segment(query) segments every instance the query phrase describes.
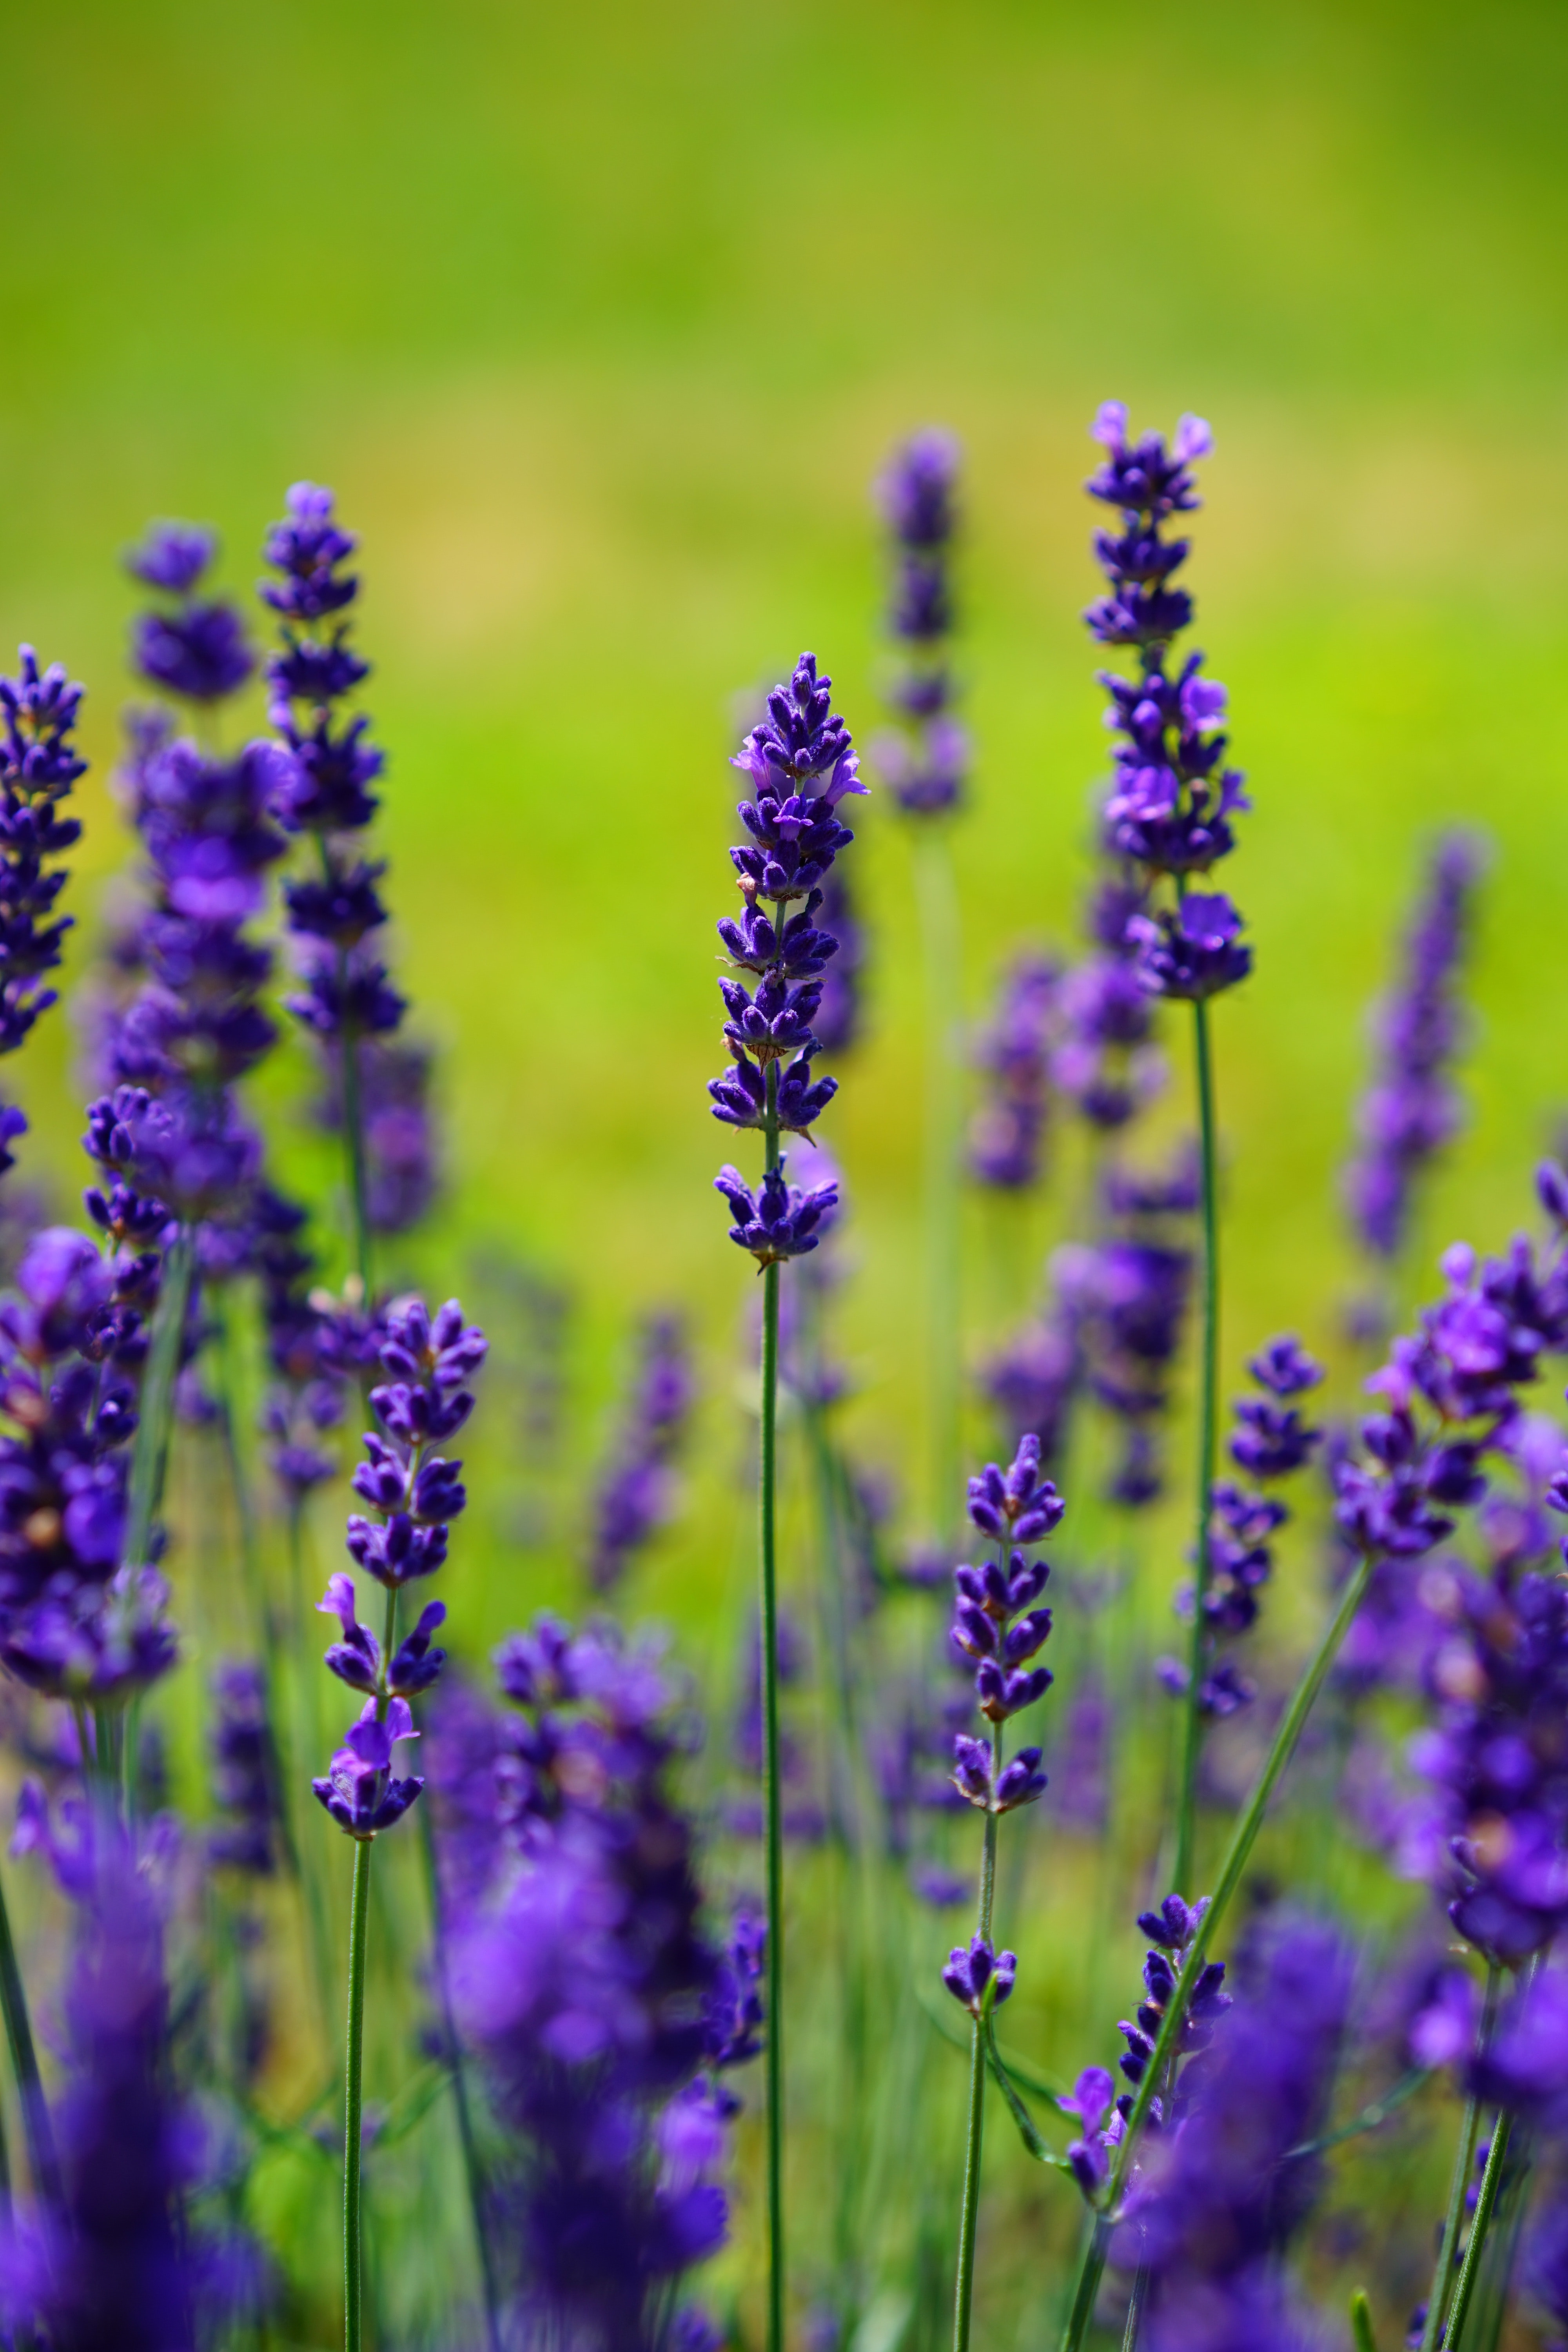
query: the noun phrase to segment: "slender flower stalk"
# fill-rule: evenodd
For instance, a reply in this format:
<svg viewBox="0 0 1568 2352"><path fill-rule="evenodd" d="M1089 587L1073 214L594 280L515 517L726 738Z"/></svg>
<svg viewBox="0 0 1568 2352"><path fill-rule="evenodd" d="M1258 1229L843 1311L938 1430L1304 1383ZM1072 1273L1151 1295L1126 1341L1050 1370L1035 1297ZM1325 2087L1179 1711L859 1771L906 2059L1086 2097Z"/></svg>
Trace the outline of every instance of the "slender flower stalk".
<svg viewBox="0 0 1568 2352"><path fill-rule="evenodd" d="M1021 1748L1010 1761L1004 1757L1004 1726L1012 1717L1037 1703L1053 1679L1047 1669L1030 1665L1051 1632L1051 1612L1035 1606L1049 1575L1047 1564L1026 1557L1059 1525L1066 1505L1052 1483L1040 1477L1040 1442L1029 1433L1005 1473L994 1464L968 1484L968 1511L973 1525L997 1547L996 1558L958 1567L952 1640L975 1664L975 1699L990 1727L990 1743L960 1733L955 1741L953 1782L961 1796L985 1814L976 1929L968 1949L952 1950L942 1980L971 2015L971 2074L954 2304L954 2352L969 2352L983 2147L984 2094L994 2011L1013 1990L1017 1959L1010 1950L996 1954L992 1942L998 1826L1001 1814L1037 1800L1046 1787L1038 1746Z"/></svg>
<svg viewBox="0 0 1568 2352"><path fill-rule="evenodd" d="M348 1966L345 2097L343 2262L346 2352L359 2352L363 2336L362 2157L363 2029L372 1843L415 1803L425 1783L419 1776L397 1777L393 1770L394 1748L416 1734L408 1700L436 1685L447 1654L432 1643L447 1612L439 1601L426 1605L414 1630L398 1643L398 1602L403 1585L435 1572L447 1559L449 1523L467 1507L459 1465L434 1451L464 1425L474 1401L464 1383L484 1360L486 1340L452 1299L433 1318L416 1299L388 1317L379 1359L388 1379L370 1394L381 1429L363 1437L367 1459L353 1475L354 1490L375 1512L374 1519L355 1514L348 1521L347 1548L355 1563L383 1587L385 1598L381 1639L358 1622L353 1578L335 1572L318 1609L339 1620L340 1635L324 1654L329 1671L366 1698L363 1709L313 1790L324 1810L355 1843Z"/></svg>
<svg viewBox="0 0 1568 2352"><path fill-rule="evenodd" d="M1195 1511L1193 1663L1184 1700L1174 1833L1177 1891L1192 1895L1200 1720L1200 1662L1210 1570L1210 1502L1216 1448L1219 1267L1215 1087L1207 1000L1247 976L1252 952L1239 942L1240 919L1227 898L1190 887L1235 846L1229 817L1246 805L1240 773L1222 768L1226 689L1201 675L1202 655L1192 654L1173 676L1166 665L1172 641L1193 619L1192 599L1171 583L1190 551L1188 541L1161 536L1171 518L1198 507L1190 466L1213 449L1212 436L1203 420L1184 416L1169 446L1157 433L1130 441L1124 404L1110 401L1100 411L1092 432L1107 455L1086 488L1119 513L1121 532L1098 531L1094 548L1110 585L1084 616L1097 641L1137 652L1139 677L1100 674L1111 701L1106 723L1118 737L1115 777L1105 813L1111 844L1140 876L1149 904L1127 927L1140 946L1137 977L1150 994L1192 1002L1205 1238ZM1168 885L1168 903L1157 902L1161 884Z"/></svg>
<svg viewBox="0 0 1568 2352"><path fill-rule="evenodd" d="M750 840L731 851L744 907L739 920L721 920L719 934L739 978L721 978L732 1070L709 1085L714 1116L726 1124L762 1132L763 1179L754 1194L734 1167L724 1167L714 1185L731 1206L731 1239L756 1259L763 1285L760 1400L759 1521L765 1783L768 2022L767 2063L768 2322L770 2352L784 2352L786 2284L784 2199L784 1950L783 1792L779 1738L776 1521L780 1269L784 1262L814 1250L838 1195L831 1183L803 1191L787 1183L780 1135L808 1132L837 1090L833 1078L812 1079L811 1062L819 1046L811 1026L823 997L822 972L838 943L819 923L823 881L837 855L854 838L836 814L841 798L864 792L851 740L812 655L805 654L790 679L769 695L767 717L749 733L732 763L749 777L754 795L737 809Z"/></svg>

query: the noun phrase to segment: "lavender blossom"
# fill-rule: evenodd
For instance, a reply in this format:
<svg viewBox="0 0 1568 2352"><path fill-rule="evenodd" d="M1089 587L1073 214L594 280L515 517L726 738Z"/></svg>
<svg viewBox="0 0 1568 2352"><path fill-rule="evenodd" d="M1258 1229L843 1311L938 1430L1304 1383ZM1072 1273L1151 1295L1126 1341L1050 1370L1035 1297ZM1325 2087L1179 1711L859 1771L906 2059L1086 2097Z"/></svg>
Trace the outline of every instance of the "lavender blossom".
<svg viewBox="0 0 1568 2352"><path fill-rule="evenodd" d="M353 1485L376 1516L351 1515L346 1533L349 1555L388 1592L387 1628L395 1628L396 1597L405 1584L435 1572L447 1559L449 1524L467 1507L459 1464L434 1451L466 1423L475 1401L465 1384L484 1361L487 1342L477 1327L465 1326L458 1301L450 1300L431 1318L422 1301L413 1298L389 1313L378 1356L388 1379L370 1393L381 1430L362 1439L368 1459L354 1472ZM391 1652L358 1622L353 1580L341 1572L331 1578L319 1610L338 1618L342 1633L325 1654L328 1669L351 1687L371 1694L324 1776L311 1782L318 1800L346 1834L363 1841L393 1824L417 1797L424 1780L394 1773L394 1749L416 1736L406 1697L433 1685L446 1654L430 1646L446 1612L441 1602L427 1604L413 1631Z"/></svg>
<svg viewBox="0 0 1568 2352"><path fill-rule="evenodd" d="M595 1591L607 1591L621 1580L630 1564L668 1517L671 1506L672 1464L682 1441L694 1399L689 1345L681 1318L665 1312L647 1317L640 1337L637 1377L595 1496L593 1544L587 1573Z"/></svg>
<svg viewBox="0 0 1568 2352"><path fill-rule="evenodd" d="M1110 1482L1110 1498L1135 1508L1157 1497L1163 1486L1157 1433L1171 1402L1170 1377L1180 1350L1192 1286L1193 1256L1181 1232L1190 1204L1179 1171L1160 1186L1141 1186L1112 1171L1104 1200L1113 1230L1098 1244L1066 1244L1052 1255L1051 1274L1056 1294L1086 1363L1088 1391L1124 1429L1124 1452Z"/></svg>
<svg viewBox="0 0 1568 2352"><path fill-rule="evenodd" d="M219 1667L213 1679L216 1720L212 1733L214 1795L225 1822L208 1840L212 1860L252 1877L271 1875L283 1819L276 1757L268 1717L266 1677L260 1666L245 1661Z"/></svg>
<svg viewBox="0 0 1568 2352"><path fill-rule="evenodd" d="M679 1746L670 1684L650 1652L626 1648L611 1626L583 1633L545 1622L497 1654L500 1681L522 1713L510 1743L514 1762L490 1834L510 1855L493 1894L458 1930L451 1962L458 2025L479 2053L513 2153L496 2191L510 2292L524 2335L570 2342L588 2352L653 2352L680 2275L717 2248L726 2233L725 2199L708 2175L721 2147L724 2104L703 2080L704 2068L749 2057L757 2027L751 1999L701 1934L691 1826L677 1807L669 1783ZM742 1979L753 1986L760 1952L751 1937L738 1958Z"/></svg>
<svg viewBox="0 0 1568 2352"><path fill-rule="evenodd" d="M1290 1516L1285 1503L1260 1490L1302 1468L1321 1441L1322 1433L1305 1424L1292 1400L1321 1382L1323 1371L1289 1334L1273 1339L1251 1360L1248 1369L1263 1396L1242 1398L1234 1405L1237 1427L1229 1444L1232 1458L1256 1485L1217 1482L1211 1491L1207 1583L1205 1591L1205 1660L1198 1697L1200 1713L1208 1717L1227 1717L1250 1703L1256 1691L1223 1646L1247 1633L1257 1621L1261 1590L1272 1572L1271 1540ZM1168 1657L1157 1663L1165 1688L1179 1696L1187 1690L1191 1666ZM1194 1601L1190 1587L1178 1596L1177 1612L1190 1618Z"/></svg>
<svg viewBox="0 0 1568 2352"><path fill-rule="evenodd" d="M1360 1147L1344 1172L1346 1201L1363 1243L1385 1261L1395 1255L1407 1229L1413 1186L1457 1130L1462 1108L1450 1074L1465 1027L1458 992L1483 862L1481 847L1474 835L1456 832L1441 836L1430 856L1425 889L1405 940L1403 965L1395 988L1377 1010L1374 1027L1378 1068L1359 1109Z"/></svg>
<svg viewBox="0 0 1568 2352"><path fill-rule="evenodd" d="M984 1078L984 1100L972 1125L970 1145L971 1168L978 1181L1002 1191L1024 1191L1038 1180L1050 1108L1050 1045L1055 1010L1062 979L1061 968L1050 959L1028 953L1016 959L1005 981L996 1014L979 1040L974 1057Z"/></svg>
<svg viewBox="0 0 1568 2352"><path fill-rule="evenodd" d="M1144 2330L1152 2352L1234 2352L1258 2342L1301 2352L1317 2340L1308 2316L1293 2305L1279 2263L1280 2251L1305 2217L1321 2185L1321 2168L1290 2153L1321 2128L1351 1992L1348 1954L1334 1930L1313 1921L1281 1920L1265 1933L1263 1950L1248 1958L1241 1990L1211 2056L1186 2070L1163 2120L1141 2147L1126 2215L1111 2241L1111 2260L1122 2268L1140 2267L1149 2279Z"/></svg>
<svg viewBox="0 0 1568 2352"><path fill-rule="evenodd" d="M176 522L152 523L141 545L126 556L126 567L132 576L159 593L163 602L138 618L133 632L132 658L139 674L160 691L202 706L213 705L237 691L250 677L256 665L238 610L226 599L203 599L196 593L216 553L216 534L205 527Z"/></svg>
<svg viewBox="0 0 1568 2352"><path fill-rule="evenodd" d="M931 430L917 434L897 451L877 486L879 500L894 544L894 587L889 624L904 654L889 698L900 729L879 738L874 749L876 762L900 808L910 815L924 819L950 812L961 799L970 759L967 735L952 714L951 549L956 524L957 444L945 433Z"/></svg>
<svg viewBox="0 0 1568 2352"><path fill-rule="evenodd" d="M961 1734L954 1741L954 1784L963 1797L986 1812L999 1813L1037 1799L1046 1786L1038 1747L1021 1748L1010 1763L1003 1763L1000 1727L1009 1717L1034 1704L1053 1680L1048 1670L1030 1664L1050 1633L1051 1612L1035 1605L1049 1576L1047 1565L1025 1556L1058 1526L1066 1507L1053 1484L1040 1476L1038 1439L1026 1434L1007 1472L993 1465L969 1483L969 1515L973 1525L999 1547L998 1558L957 1567L952 1639L974 1665L974 1702L995 1733L992 1745Z"/></svg>
<svg viewBox="0 0 1568 2352"><path fill-rule="evenodd" d="M46 870L45 861L58 857L80 838L79 821L58 815L58 806L88 767L72 741L83 692L57 664L41 673L32 646L22 645L16 678L0 678L0 1052L14 1052L56 998L56 992L37 983L61 961L61 941L72 920L51 913L67 879L63 867ZM5 1108L4 1140L23 1130L20 1113Z"/></svg>
<svg viewBox="0 0 1568 2352"><path fill-rule="evenodd" d="M1131 929L1139 948L1138 977L1152 994L1203 999L1235 985L1250 969L1250 951L1238 940L1242 919L1222 893L1187 891L1187 877L1207 873L1236 846L1230 819L1247 805L1240 772L1224 767L1226 689L1201 675L1202 655L1192 654L1173 675L1168 667L1172 642L1192 622L1192 599L1172 583L1190 551L1187 540L1163 536L1172 518L1199 506L1190 467L1213 449L1212 435L1203 420L1185 415L1169 446L1158 433L1130 441L1124 404L1107 401L1092 430L1107 455L1087 487L1091 496L1120 510L1120 530L1097 532L1095 549L1110 587L1083 616L1100 643L1137 651L1138 677L1101 673L1110 703L1106 723L1116 737L1114 782L1104 811L1111 845L1152 884L1163 876L1176 879L1174 908L1134 916Z"/></svg>
<svg viewBox="0 0 1568 2352"><path fill-rule="evenodd" d="M1094 944L1089 955L1064 976L1058 994L1056 1036L1050 1062L1051 1082L1092 1128L1107 1134L1124 1128L1158 1094L1165 1080L1165 1059L1152 1040L1153 1006L1140 974L1141 936L1131 928L1143 908L1144 892L1112 871L1094 893L1088 923Z"/></svg>

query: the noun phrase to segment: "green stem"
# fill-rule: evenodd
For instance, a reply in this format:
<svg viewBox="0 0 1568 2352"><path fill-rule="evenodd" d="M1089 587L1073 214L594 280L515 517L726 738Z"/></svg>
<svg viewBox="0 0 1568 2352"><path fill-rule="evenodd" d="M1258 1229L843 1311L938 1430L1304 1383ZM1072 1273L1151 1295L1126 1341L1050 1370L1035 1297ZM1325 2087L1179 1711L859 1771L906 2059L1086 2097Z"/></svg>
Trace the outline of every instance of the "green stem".
<svg viewBox="0 0 1568 2352"><path fill-rule="evenodd" d="M940 1540L956 1533L959 1501L963 1494L961 1435L961 1174L959 1135L962 1104L957 1036L961 951L958 906L946 826L931 820L922 823L915 842L915 877L925 977L927 1037L925 1181L927 1265L926 1328L931 1527Z"/></svg>
<svg viewBox="0 0 1568 2352"><path fill-rule="evenodd" d="M1451 2180L1447 2208L1420 2343L1420 2352L1433 2352L1443 2336L1443 2322L1460 2232L1464 2224L1466 2199L1473 2169L1480 2114L1479 2098L1472 2093L1467 2100ZM1483 2057L1489 2043L1500 1991L1501 1971L1496 1962L1489 1963L1477 2053Z"/></svg>
<svg viewBox="0 0 1568 2352"><path fill-rule="evenodd" d="M1446 2329L1445 2341L1450 2352L1458 2352L1479 2268L1481 2257L1493 2216L1510 2137L1512 2117L1505 2112L1500 2112L1494 2128L1464 2258Z"/></svg>
<svg viewBox="0 0 1568 2352"><path fill-rule="evenodd" d="M1139 2085L1104 2200L1084 2255L1073 2306L1062 2341L1061 2352L1076 2352L1092 2310L1111 2228L1130 2173L1137 2143L1155 2087L1174 2054L1176 2037L1214 1936L1239 1885L1275 1787L1293 1754L1310 1711L1363 1596L1374 1559L1364 1555L1347 1581L1332 1620L1296 1689L1248 1801L1237 1823L1213 1895L1188 1949L1174 1991L1166 2008L1152 2055Z"/></svg>
<svg viewBox="0 0 1568 2352"><path fill-rule="evenodd" d="M1204 1252L1198 1451L1196 1472L1194 1570L1188 1684L1184 1705L1173 1877L1176 1891L1190 1901L1194 1892L1196 1790L1203 1734L1201 1698L1207 1649L1206 1600L1210 1570L1210 1498L1215 1473L1218 1363L1219 1280L1216 1148L1212 1057L1207 1002L1194 1000L1194 1065L1200 1134Z"/></svg>
<svg viewBox="0 0 1568 2352"><path fill-rule="evenodd" d="M1351 2297L1350 2312L1355 2352L1377 2352L1369 2301L1364 2290L1357 2289Z"/></svg>
<svg viewBox="0 0 1568 2352"><path fill-rule="evenodd" d="M172 1423L174 1391L192 1282L195 1243L188 1228L182 1228L167 1255L162 1292L155 1313L131 1465L127 1528L123 1558L131 1567L146 1563L153 1520L163 1491Z"/></svg>
<svg viewBox="0 0 1568 2352"><path fill-rule="evenodd" d="M64 2211L63 2191L48 2109L40 2077L27 2005L4 1891L0 1885L0 2003L18 2096L36 2194L58 2215Z"/></svg>
<svg viewBox="0 0 1568 2352"><path fill-rule="evenodd" d="M986 2033L994 1991L994 1979L972 2024L971 2075L954 2307L954 2352L968 2352L972 2315L974 2258L983 2152L984 2081L986 2074ZM995 1882L998 1814L989 1810L985 1817L976 1934L990 1944ZM1001 1723L993 1726L992 1758L993 1786L1001 1778L1003 1734Z"/></svg>
<svg viewBox="0 0 1568 2352"><path fill-rule="evenodd" d="M361 2352L363 2326L362 2230L361 2179L363 2119L363 2058L367 1936L372 1841L365 1837L355 1841L351 1915L345 2073L344 2198L343 2226L345 2352Z"/></svg>
<svg viewBox="0 0 1568 2352"><path fill-rule="evenodd" d="M784 1887L777 1646L776 1528L777 1407L779 1331L779 1265L773 1261L763 1271L763 1319L760 1406L759 1529L764 1718L767 1912L766 2168L769 2265L768 2352L784 2352L785 2263L783 2165L784 2131L783 1969ZM766 1168L771 1171L778 1163L777 1062L767 1065L764 1128Z"/></svg>
<svg viewBox="0 0 1568 2352"><path fill-rule="evenodd" d="M1122 2352L1135 2352L1143 2313L1147 2304L1151 2273L1141 2264L1135 2273L1125 2319L1122 2342Z"/></svg>
<svg viewBox="0 0 1568 2352"><path fill-rule="evenodd" d="M456 2028L447 1967L444 1910L436 1846L434 1820L428 1798L417 1808L431 1919L433 1974L446 2048L480 2273L489 2352L500 2352L498 2294L487 2221L485 2182L474 2128L464 2054Z"/></svg>

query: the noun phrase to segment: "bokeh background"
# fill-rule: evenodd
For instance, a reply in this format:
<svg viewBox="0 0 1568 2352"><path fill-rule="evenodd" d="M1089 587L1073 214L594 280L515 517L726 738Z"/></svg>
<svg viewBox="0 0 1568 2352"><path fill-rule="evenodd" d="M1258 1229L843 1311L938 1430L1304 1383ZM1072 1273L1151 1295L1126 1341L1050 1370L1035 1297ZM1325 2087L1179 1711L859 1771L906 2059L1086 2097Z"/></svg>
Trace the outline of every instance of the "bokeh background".
<svg viewBox="0 0 1568 2352"><path fill-rule="evenodd" d="M572 1589L582 1488L639 1307L675 1300L696 1318L709 1395L688 1514L643 1573L637 1603L684 1621L700 1649L746 1570L739 1379L748 1268L724 1239L703 1081L719 1065L712 921L731 901L725 852L735 702L815 646L859 732L875 723L881 580L868 484L889 442L920 422L951 424L968 452L963 659L979 753L972 808L957 832L970 1009L1018 942L1073 931L1103 740L1089 644L1086 420L1112 394L1148 424L1195 408L1216 430L1192 577L1258 806L1233 875L1258 943L1257 976L1218 1014L1230 1232L1226 1353L1288 1321L1321 1341L1352 1277L1334 1182L1364 1061L1363 1014L1434 824L1478 817L1496 845L1476 964L1469 1127L1432 1195L1424 1255L1459 1230L1495 1241L1525 1212L1529 1163L1568 1097L1564 1042L1568 596L1566 17L1550 5L1072 5L917 0L587 0L568 11L501 0L337 0L336 5L63 0L6 15L0 637L28 636L89 684L89 840L69 898L86 952L97 894L126 850L109 793L131 597L117 558L153 512L215 520L238 585L291 478L329 481L362 537L371 708L392 760L383 823L404 979L442 1056L448 1190L407 1270L484 1303L508 1333L454 1614L486 1633ZM920 998L907 841L875 804L854 853L872 926L871 1029L830 1121L855 1198L858 1280L847 1306L861 1446L908 1477L918 1456ZM29 1181L75 1188L80 1086L60 1022L23 1062ZM268 1087L332 1234L332 1162L293 1114L308 1086L297 1045ZM1005 1315L972 1233L971 1348ZM532 1457L521 1432L559 1369L563 1419Z"/></svg>

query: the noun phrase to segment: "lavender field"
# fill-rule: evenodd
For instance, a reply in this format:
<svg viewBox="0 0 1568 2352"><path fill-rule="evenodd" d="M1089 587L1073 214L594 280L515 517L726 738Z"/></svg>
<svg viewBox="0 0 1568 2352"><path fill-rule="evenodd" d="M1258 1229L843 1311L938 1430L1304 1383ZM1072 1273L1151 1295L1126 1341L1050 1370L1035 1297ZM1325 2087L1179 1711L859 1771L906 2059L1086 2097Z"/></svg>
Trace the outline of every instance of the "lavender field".
<svg viewBox="0 0 1568 2352"><path fill-rule="evenodd" d="M447 7L120 11L79 0L13 27L0 646L0 2326L21 2347L483 2347L485 2352L1137 2351L1494 2352L1568 2333L1568 1094L1562 1049L1563 810L1563 29L1550 10L1016 11Z"/></svg>

